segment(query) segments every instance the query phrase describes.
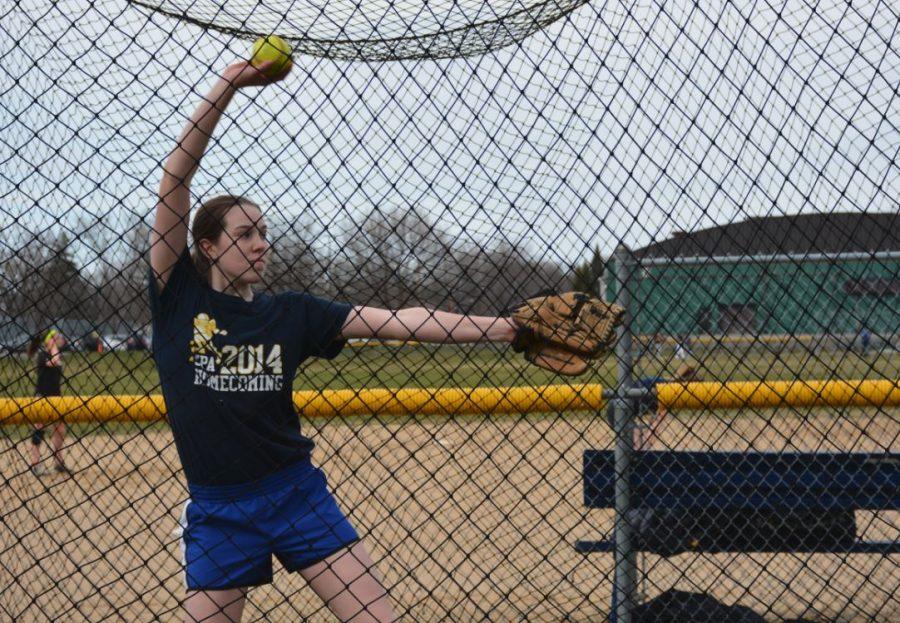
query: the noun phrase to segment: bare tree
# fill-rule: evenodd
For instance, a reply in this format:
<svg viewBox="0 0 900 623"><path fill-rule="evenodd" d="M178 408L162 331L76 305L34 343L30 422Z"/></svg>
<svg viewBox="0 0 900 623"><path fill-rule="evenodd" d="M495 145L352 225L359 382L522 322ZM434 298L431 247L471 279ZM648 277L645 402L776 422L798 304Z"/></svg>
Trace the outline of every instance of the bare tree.
<svg viewBox="0 0 900 623"><path fill-rule="evenodd" d="M90 305L93 289L83 277L73 257L69 239L66 233L47 232L43 236L33 238L26 244L12 252L3 263L3 281L5 285L5 305L10 316L15 318L24 330L31 332L45 328L58 320L76 315Z"/></svg>
<svg viewBox="0 0 900 623"><path fill-rule="evenodd" d="M377 208L366 215L358 225L354 224L344 236L340 252L342 268L341 291L357 303L395 308L413 305L437 306L447 299L447 288L440 276L451 244L447 236L427 217L413 209L384 211Z"/></svg>
<svg viewBox="0 0 900 623"><path fill-rule="evenodd" d="M322 278L327 266L327 260L322 256L322 251L316 248L313 240L308 239L307 232L299 231L292 226L283 231L271 231L272 249L264 281L265 287L274 291L288 290L301 291L311 291L314 295L330 295L329 289Z"/></svg>
<svg viewBox="0 0 900 623"><path fill-rule="evenodd" d="M381 210L376 208L348 228L341 238L337 255L330 264L332 273L336 274L340 296L356 303L396 309L404 306L417 305L475 314L497 314L525 297L546 289L560 289L567 281L564 270L554 262L536 258L524 249L507 242L487 248L462 243L452 238L427 216L414 209Z"/></svg>
<svg viewBox="0 0 900 623"><path fill-rule="evenodd" d="M103 257L104 265L93 285L94 302L97 309L90 317L95 327L105 325L117 330L136 330L146 327L149 323L149 311L147 299L148 278L149 228L142 220L137 220Z"/></svg>
<svg viewBox="0 0 900 623"><path fill-rule="evenodd" d="M445 300L457 311L474 314L491 314L500 313L522 299L543 290L559 288L564 279L562 269L555 263L534 258L522 248L506 242L493 248L484 248L472 245L446 246L440 268L432 274L440 284L432 288L446 293Z"/></svg>

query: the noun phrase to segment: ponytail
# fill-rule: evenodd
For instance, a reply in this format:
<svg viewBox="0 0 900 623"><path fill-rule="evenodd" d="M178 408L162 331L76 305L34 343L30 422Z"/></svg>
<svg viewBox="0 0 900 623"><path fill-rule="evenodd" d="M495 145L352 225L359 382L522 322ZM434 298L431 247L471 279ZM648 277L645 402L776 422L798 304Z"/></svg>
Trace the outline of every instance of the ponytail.
<svg viewBox="0 0 900 623"><path fill-rule="evenodd" d="M38 349L43 341L40 333L32 336L27 345L26 349L26 353L27 357L33 357L37 353Z"/></svg>

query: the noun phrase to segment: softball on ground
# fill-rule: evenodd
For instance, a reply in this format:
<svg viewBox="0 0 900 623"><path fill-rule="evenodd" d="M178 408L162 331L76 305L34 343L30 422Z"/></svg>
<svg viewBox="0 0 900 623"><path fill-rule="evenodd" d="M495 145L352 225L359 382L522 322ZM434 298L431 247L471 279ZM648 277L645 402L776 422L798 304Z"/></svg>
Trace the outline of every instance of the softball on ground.
<svg viewBox="0 0 900 623"><path fill-rule="evenodd" d="M267 35L256 40L253 45L251 54L250 63L257 68L265 62L273 62L273 65L268 68L265 73L271 76L277 75L281 73L292 64L291 53L292 55L292 47L283 39L276 35Z"/></svg>

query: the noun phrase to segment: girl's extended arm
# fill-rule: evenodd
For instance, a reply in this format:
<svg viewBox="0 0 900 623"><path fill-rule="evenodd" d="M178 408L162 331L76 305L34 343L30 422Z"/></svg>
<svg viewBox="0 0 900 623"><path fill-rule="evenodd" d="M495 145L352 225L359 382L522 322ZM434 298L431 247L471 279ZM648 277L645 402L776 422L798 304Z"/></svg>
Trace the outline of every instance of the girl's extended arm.
<svg viewBox="0 0 900 623"><path fill-rule="evenodd" d="M224 111L238 89L250 86L261 86L283 79L290 69L289 65L281 75L269 76L265 73L271 63L255 68L245 61L229 65L197 108L185 126L174 149L165 163L159 190L154 225L151 232L150 262L156 276L159 289L164 287L171 270L186 246L190 205L190 185L208 145L210 138Z"/></svg>
<svg viewBox="0 0 900 623"><path fill-rule="evenodd" d="M56 342L51 340L50 344L48 346L48 350L49 358L47 362L47 367L57 367L61 366L61 359L60 350Z"/></svg>
<svg viewBox="0 0 900 623"><path fill-rule="evenodd" d="M410 308L398 310L388 310L370 307L354 307L344 324L341 333L341 338L366 338L412 340L427 342L446 343L480 342L484 341L499 342L511 342L516 332L516 327L511 319L504 317L470 316L419 308Z"/></svg>

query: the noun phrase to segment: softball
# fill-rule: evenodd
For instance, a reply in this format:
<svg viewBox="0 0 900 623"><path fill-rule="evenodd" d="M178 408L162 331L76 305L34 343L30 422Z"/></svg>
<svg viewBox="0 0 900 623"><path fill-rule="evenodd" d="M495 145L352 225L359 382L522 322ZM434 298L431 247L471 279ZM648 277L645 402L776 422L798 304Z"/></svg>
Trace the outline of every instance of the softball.
<svg viewBox="0 0 900 623"><path fill-rule="evenodd" d="M253 44L250 61L251 65L258 68L262 64L266 62L273 62L273 65L267 69L265 73L270 76L274 76L281 73L292 65L292 48L285 40L276 35L267 35L256 40Z"/></svg>

